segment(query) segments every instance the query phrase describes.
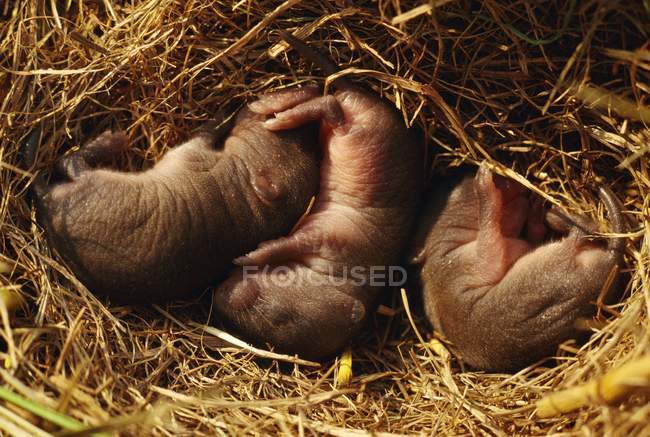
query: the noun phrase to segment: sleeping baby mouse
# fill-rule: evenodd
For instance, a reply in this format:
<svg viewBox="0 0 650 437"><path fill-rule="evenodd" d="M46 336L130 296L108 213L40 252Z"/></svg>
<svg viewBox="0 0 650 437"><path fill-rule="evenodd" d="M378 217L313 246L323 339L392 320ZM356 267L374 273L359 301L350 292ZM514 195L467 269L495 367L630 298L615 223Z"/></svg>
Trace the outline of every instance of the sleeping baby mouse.
<svg viewBox="0 0 650 437"><path fill-rule="evenodd" d="M524 188L515 182L495 174L483 163L475 174L468 174L437 180L419 222L413 247L415 268L422 291L425 313L438 333L450 342L450 347L460 359L474 368L486 370L512 370L521 368L554 352L558 344L577 335L576 320L594 315L596 302L611 273L615 273L622 262L625 240L619 237L609 238L606 243L586 237L598 231L596 224L586 217L574 216L555 208L545 211L540 202L530 198ZM619 235L627 230L619 201L609 189L601 187L598 192L611 222L611 231ZM561 233L563 238L548 240L549 232Z"/></svg>
<svg viewBox="0 0 650 437"><path fill-rule="evenodd" d="M43 176L36 176L34 191L38 222L43 226L51 246L56 249L79 279L92 291L122 303L150 303L182 298L216 284L232 266L232 260L254 249L260 242L287 234L304 212L318 189L320 151L318 147L317 127L314 122L290 129L269 130L264 125L267 116L246 108L238 113L233 123L203 129L167 153L150 170L135 172L118 171L107 167L117 153L128 147L128 137L122 132L106 132L59 160L49 184ZM293 101L315 96L312 89L294 88L272 94L274 99L290 107ZM39 141L33 141L30 147L37 147Z"/></svg>
<svg viewBox="0 0 650 437"><path fill-rule="evenodd" d="M312 358L326 358L345 346L362 327L372 313L378 293L385 288L386 273L398 262L406 247L423 185L424 165L424 146L391 103L364 89L341 82L333 94L303 99L293 107L287 107L272 96L260 99L252 109L260 114L273 115L265 124L270 131L295 128L314 121L319 123L323 160L320 172L320 190L312 209L288 236L264 242L254 251L236 260L242 267L214 292L215 310L239 331L258 343L269 343L281 351ZM317 62L329 73L336 69L331 62L299 40L285 34L285 39L302 55Z"/></svg>

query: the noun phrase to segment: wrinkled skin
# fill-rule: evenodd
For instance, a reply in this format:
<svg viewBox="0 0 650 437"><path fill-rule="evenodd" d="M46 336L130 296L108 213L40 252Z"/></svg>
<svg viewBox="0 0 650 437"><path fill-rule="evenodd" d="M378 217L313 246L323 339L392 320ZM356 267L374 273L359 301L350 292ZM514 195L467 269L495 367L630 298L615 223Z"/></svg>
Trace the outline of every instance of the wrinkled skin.
<svg viewBox="0 0 650 437"><path fill-rule="evenodd" d="M259 242L287 234L304 212L318 188L320 154L316 123L289 130L268 130L263 125L266 116L244 109L238 114L232 128L205 128L187 141L170 151L151 169L133 174L104 168L116 153L128 146L125 134L107 132L61 160L57 166L60 181L47 185L40 179L35 186L38 221L45 227L48 239L83 283L92 291L122 303L149 303L187 297L214 284L232 268L232 260L255 248ZM278 102L289 102L305 96L305 89L293 89L273 95Z"/></svg>
<svg viewBox="0 0 650 437"><path fill-rule="evenodd" d="M484 164L476 174L437 181L431 197L418 223L413 250L417 255L414 259L421 283L425 312L435 329L450 342L450 346L458 357L474 368L488 370L516 370L553 353L559 343L576 336L576 319L593 315L596 301L610 273L621 262L625 241L620 238L610 239L607 245L584 237L598 230L595 224L585 217L575 217L555 209L544 212L540 202L531 201L523 187L512 181L493 174ZM617 200L609 190L601 189L600 196L606 207L615 233L625 232L626 226ZM564 234L564 238L548 242L547 233L552 230Z"/></svg>
<svg viewBox="0 0 650 437"><path fill-rule="evenodd" d="M407 242L423 180L423 149L405 125L397 111L384 101L361 90L348 87L331 95L307 99L289 110L272 98L260 100L251 108L261 114L276 114L266 125L271 130L294 128L312 120L319 120L324 153L320 179L320 192L311 211L289 236L263 243L257 250L237 260L242 267L214 292L215 310L249 338L259 343L269 343L281 351L315 359L331 355L345 345L360 329L371 312L380 284L369 282L369 266L385 273L387 266L397 263Z"/></svg>

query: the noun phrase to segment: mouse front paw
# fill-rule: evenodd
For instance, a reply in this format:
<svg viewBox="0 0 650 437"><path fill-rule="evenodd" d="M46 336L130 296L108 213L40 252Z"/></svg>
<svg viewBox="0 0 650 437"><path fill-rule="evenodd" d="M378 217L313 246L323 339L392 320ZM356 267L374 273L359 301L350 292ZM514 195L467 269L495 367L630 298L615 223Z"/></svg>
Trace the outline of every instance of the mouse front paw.
<svg viewBox="0 0 650 437"><path fill-rule="evenodd" d="M116 155L124 151L127 147L129 143L128 135L121 131L115 132L105 131L96 138L58 160L56 164L56 171L61 175L71 180L75 179L82 173L104 165L110 164Z"/></svg>
<svg viewBox="0 0 650 437"><path fill-rule="evenodd" d="M256 101L251 102L248 106L250 110L258 114L265 115L270 115L287 110L300 104L318 97L320 92L318 87L313 85L302 87L294 87L261 95Z"/></svg>

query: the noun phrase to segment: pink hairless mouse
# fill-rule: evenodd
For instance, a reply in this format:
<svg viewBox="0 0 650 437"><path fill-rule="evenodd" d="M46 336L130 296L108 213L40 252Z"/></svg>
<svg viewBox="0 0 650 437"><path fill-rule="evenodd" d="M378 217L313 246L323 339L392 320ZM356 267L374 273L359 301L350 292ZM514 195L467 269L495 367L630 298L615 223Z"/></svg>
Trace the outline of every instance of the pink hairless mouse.
<svg viewBox="0 0 650 437"><path fill-rule="evenodd" d="M289 236L265 242L257 250L237 260L243 267L214 292L215 310L239 330L258 343L269 343L282 351L313 358L327 357L344 346L363 325L371 311L377 294L383 287L387 270L400 259L410 232L423 182L423 146L406 126L400 114L386 101L364 90L346 84L332 95L312 96L289 106L271 96L258 100L250 108L260 114L276 114L264 124L269 130L291 129L313 120L320 121L320 134L324 155L321 167L320 190L313 208ZM306 57L319 58L303 43L287 36L290 44Z"/></svg>

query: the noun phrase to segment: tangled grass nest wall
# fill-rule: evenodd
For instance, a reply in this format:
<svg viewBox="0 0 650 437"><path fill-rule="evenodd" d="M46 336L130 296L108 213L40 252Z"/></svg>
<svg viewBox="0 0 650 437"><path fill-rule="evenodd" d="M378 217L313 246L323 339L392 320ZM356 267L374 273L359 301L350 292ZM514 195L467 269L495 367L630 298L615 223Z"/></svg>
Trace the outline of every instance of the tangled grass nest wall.
<svg viewBox="0 0 650 437"><path fill-rule="evenodd" d="M13 435L108 432L168 434L324 434L341 435L437 433L452 434L586 434L637 435L650 432L650 407L643 392L628 392L627 387L648 385L645 354L649 352L648 208L650 183L648 171L650 68L650 3L591 0L476 2L463 0L309 1L108 0L18 1L0 1L0 289L2 298L0 428ZM288 29L331 54L344 73L394 102L408 124L418 125L427 135L435 171L488 159L499 172L523 182L552 201L605 222L590 183L606 183L622 198L631 227L621 302L600 305L597 319L584 321L584 329L593 333L586 343L569 342L559 347L556 357L514 374L491 374L465 370L432 338L413 290L387 292L368 329L343 356L316 367L290 359L276 360L240 345L221 332L201 328L210 319L210 306L195 302L145 307L107 307L88 292L48 249L26 194L32 175L21 164L21 144L33 127L47 127L38 162L51 163L69 148L110 127L125 129L134 143L129 156L134 166L149 165L222 107L250 99L261 92L318 77L318 72L279 42L275 29ZM542 411L540 400L573 387L564 404ZM631 375L622 387L616 382Z"/></svg>

